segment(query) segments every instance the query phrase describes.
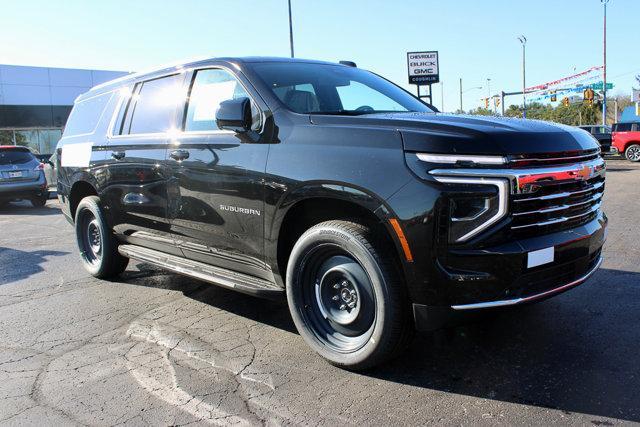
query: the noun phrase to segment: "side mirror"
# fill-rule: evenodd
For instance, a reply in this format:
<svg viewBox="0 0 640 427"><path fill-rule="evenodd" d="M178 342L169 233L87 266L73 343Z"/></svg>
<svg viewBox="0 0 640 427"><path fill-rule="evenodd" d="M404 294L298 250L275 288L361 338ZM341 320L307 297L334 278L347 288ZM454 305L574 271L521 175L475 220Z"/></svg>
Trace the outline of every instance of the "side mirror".
<svg viewBox="0 0 640 427"><path fill-rule="evenodd" d="M252 116L251 109L251 104L249 98L243 97L243 98L228 100L221 102L220 106L216 113L216 123L219 129L230 130L239 133L243 133L249 131L251 128L251 120Z"/></svg>

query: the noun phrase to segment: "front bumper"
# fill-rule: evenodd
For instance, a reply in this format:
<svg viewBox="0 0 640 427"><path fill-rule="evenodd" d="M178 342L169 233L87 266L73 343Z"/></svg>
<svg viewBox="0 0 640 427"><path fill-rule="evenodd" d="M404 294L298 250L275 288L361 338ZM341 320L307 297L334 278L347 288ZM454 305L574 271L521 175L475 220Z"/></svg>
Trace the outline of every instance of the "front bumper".
<svg viewBox="0 0 640 427"><path fill-rule="evenodd" d="M458 313L525 304L545 299L566 291L585 282L595 273L602 263L602 248L606 238L607 220L605 214L599 213L598 217L592 221L577 228L522 240L499 246L480 250L453 250L442 259L438 259L439 282L446 291L448 305L434 306L419 304L412 305L417 330L434 330L447 323ZM554 247L554 261L532 268L527 268L528 253L549 247Z"/></svg>
<svg viewBox="0 0 640 427"><path fill-rule="evenodd" d="M607 219L603 213L599 212L597 217L591 221L576 228L514 241L496 246L479 249L451 249L438 260L440 274L447 290L448 305L457 310L479 308L497 305L507 305L502 301L513 301L512 305L540 298L544 295L552 295L552 291L573 282L582 283L581 279L589 275L599 262L603 245L606 238ZM529 253L547 249L553 253L553 261L533 267L528 267Z"/></svg>
<svg viewBox="0 0 640 427"><path fill-rule="evenodd" d="M470 310L509 306L523 304L544 299L568 290L583 283L595 273L600 266L603 260L602 256L598 255L594 260L591 268L586 274L579 278L561 286L527 296L510 299L458 305L453 305L451 308L455 310Z"/></svg>

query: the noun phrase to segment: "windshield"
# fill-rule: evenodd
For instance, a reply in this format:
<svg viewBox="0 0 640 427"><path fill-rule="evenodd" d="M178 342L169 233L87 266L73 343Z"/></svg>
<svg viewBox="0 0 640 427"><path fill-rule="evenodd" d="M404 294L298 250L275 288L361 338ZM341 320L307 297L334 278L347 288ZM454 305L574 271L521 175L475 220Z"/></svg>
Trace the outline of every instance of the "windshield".
<svg viewBox="0 0 640 427"><path fill-rule="evenodd" d="M28 151L20 149L0 149L0 165L18 164L22 164L27 163L33 160L34 156Z"/></svg>
<svg viewBox="0 0 640 427"><path fill-rule="evenodd" d="M370 72L356 68L329 64L272 62L253 64L253 68L257 74L279 99L291 110L298 113L313 114L357 115L388 112L434 112L429 107L396 85Z"/></svg>

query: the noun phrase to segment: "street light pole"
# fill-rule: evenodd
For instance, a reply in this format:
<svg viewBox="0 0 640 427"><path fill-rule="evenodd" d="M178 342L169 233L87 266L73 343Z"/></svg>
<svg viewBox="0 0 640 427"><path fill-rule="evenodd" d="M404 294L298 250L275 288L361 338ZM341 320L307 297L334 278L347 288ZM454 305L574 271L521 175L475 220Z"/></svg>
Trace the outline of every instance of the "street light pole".
<svg viewBox="0 0 640 427"><path fill-rule="evenodd" d="M523 118L526 118L526 65L525 61L526 55L526 44L527 40L525 36L521 34L518 38L522 45L522 83L523 91L522 89L523 101Z"/></svg>
<svg viewBox="0 0 640 427"><path fill-rule="evenodd" d="M444 94L443 85L443 81L440 82L441 90L441 112L444 112Z"/></svg>
<svg viewBox="0 0 640 427"><path fill-rule="evenodd" d="M607 32L606 28L607 22L607 17L606 13L607 9L607 4L610 0L601 0L604 10L603 40L603 66L604 64L603 73L603 125L606 126L607 102L607 87L606 89L607 81L607 69L606 38Z"/></svg>
<svg viewBox="0 0 640 427"><path fill-rule="evenodd" d="M293 36L292 21L291 0L288 0L288 7L289 23L290 43L290 52L291 58L294 58L294 47Z"/></svg>

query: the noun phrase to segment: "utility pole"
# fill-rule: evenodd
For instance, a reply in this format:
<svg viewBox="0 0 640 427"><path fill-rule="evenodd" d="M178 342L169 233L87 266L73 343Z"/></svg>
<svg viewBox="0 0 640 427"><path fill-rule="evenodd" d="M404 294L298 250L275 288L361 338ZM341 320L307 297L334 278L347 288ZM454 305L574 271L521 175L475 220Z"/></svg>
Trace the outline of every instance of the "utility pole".
<svg viewBox="0 0 640 427"><path fill-rule="evenodd" d="M291 58L294 58L294 47L293 36L292 21L291 0L288 0L288 7L289 23L290 43L290 52Z"/></svg>
<svg viewBox="0 0 640 427"><path fill-rule="evenodd" d="M470 88L467 89L463 91L462 86L462 79L461 77L459 81L460 85L460 111L463 112L463 94L472 90L480 90L484 88L482 86L478 86Z"/></svg>
<svg viewBox="0 0 640 427"><path fill-rule="evenodd" d="M444 112L444 94L443 85L443 81L440 82L441 90L441 112Z"/></svg>
<svg viewBox="0 0 640 427"><path fill-rule="evenodd" d="M518 38L522 45L522 75L523 93L522 91L523 99L523 118L526 118L526 65L525 61L526 55L525 56L526 50L526 44L527 40L525 36L521 34Z"/></svg>
<svg viewBox="0 0 640 427"><path fill-rule="evenodd" d="M610 0L601 0L604 8L604 14L603 37L603 66L604 64L603 73L603 125L607 126L606 125L607 101L607 87L606 89L607 81L607 67L606 40L607 30L606 32L607 18L606 12L607 10L607 4Z"/></svg>
<svg viewBox="0 0 640 427"><path fill-rule="evenodd" d="M460 106L459 110L461 115L463 112L463 95L462 82L462 78L460 78L459 81L459 92L460 102Z"/></svg>

